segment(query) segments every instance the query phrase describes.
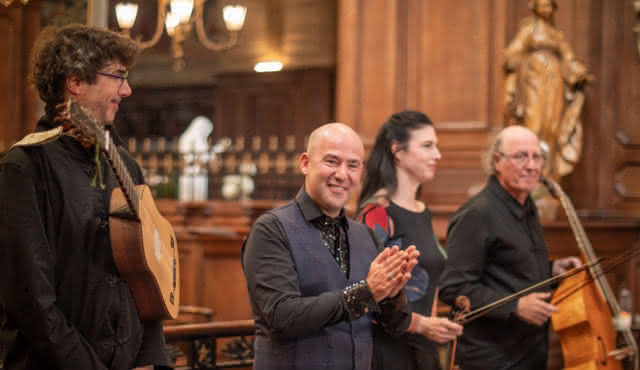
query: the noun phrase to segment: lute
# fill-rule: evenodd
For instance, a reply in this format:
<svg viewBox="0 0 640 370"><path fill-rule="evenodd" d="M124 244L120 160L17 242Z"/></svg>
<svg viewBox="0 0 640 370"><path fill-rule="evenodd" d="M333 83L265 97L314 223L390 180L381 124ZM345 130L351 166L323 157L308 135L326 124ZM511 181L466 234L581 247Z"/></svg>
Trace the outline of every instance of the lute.
<svg viewBox="0 0 640 370"><path fill-rule="evenodd" d="M113 189L110 200L109 223L112 251L115 263L121 276L126 282L133 295L139 315L143 320L156 319L176 319L179 309L180 293L178 248L174 231L171 225L157 210L150 188L146 185L135 185L108 131L84 109L77 103L69 100L56 107L57 112L56 121L63 125L64 130L86 147L94 145L105 155L120 187Z"/></svg>

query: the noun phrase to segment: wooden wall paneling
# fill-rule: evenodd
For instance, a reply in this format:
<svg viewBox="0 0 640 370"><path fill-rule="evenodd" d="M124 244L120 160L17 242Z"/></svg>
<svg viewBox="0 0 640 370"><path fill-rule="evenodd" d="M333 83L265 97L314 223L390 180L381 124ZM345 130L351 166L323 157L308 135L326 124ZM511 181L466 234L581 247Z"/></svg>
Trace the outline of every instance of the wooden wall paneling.
<svg viewBox="0 0 640 370"><path fill-rule="evenodd" d="M463 1L452 2L430 1L418 3L421 29L416 37L416 43L409 49L416 48L419 62L414 65L410 74L419 78L418 90L410 92L416 96L408 100L417 102L417 107L425 112L435 120L443 158L440 162L437 176L433 181L424 185L423 198L430 204L460 204L486 183L486 175L482 169L481 158L487 147L491 129L501 126L502 79L501 70L502 50L505 45L504 37L505 13L505 1L485 2Z"/></svg>
<svg viewBox="0 0 640 370"><path fill-rule="evenodd" d="M222 253L212 247L204 249L204 268L202 277L207 286L203 299L205 305L214 309L216 313L215 317L217 321L248 319L252 318L246 286L246 282L242 270L240 256L240 251L242 243L242 239L228 240L229 245L235 248L229 253Z"/></svg>
<svg viewBox="0 0 640 370"><path fill-rule="evenodd" d="M362 4L360 1L352 0L338 0L338 26L337 35L338 39L337 50L336 85L336 116L337 120L355 126L359 122L359 118L358 114L361 89L359 87L360 76L359 71L360 54L361 50L359 40L360 19L359 15Z"/></svg>
<svg viewBox="0 0 640 370"><path fill-rule="evenodd" d="M360 34L361 52L358 71L362 76L360 80L360 101L356 102L360 110L359 115L359 122L346 122L353 125L357 132L365 138L374 138L381 123L393 110L395 88L397 55L404 51L397 50L397 39L398 15L397 11L398 1L394 0L367 0L365 5L361 9L361 21L362 27Z"/></svg>
<svg viewBox="0 0 640 370"><path fill-rule="evenodd" d="M400 0L341 0L338 5L339 31L337 67L338 71L336 111L337 119L352 126L368 142L375 136L377 129L386 117L395 109L396 81L406 68L399 65L403 51L397 50L399 27L405 27L398 23Z"/></svg>
<svg viewBox="0 0 640 370"><path fill-rule="evenodd" d="M419 108L426 112L438 122L451 121L471 121L488 122L489 90L490 55L491 11L490 2L485 2L470 0L460 1L424 1L422 8L422 27L423 43L417 46L422 54L420 67L423 71L421 85Z"/></svg>
<svg viewBox="0 0 640 370"><path fill-rule="evenodd" d="M622 208L640 214L640 107L640 60L636 46L636 36L632 31L635 21L635 16L631 3L628 1L615 7L623 21L618 24L618 47L611 61L613 64L616 57L623 62L619 69L613 68L618 72L615 76L619 94L618 99L610 102L618 109L613 110L619 114L613 122L613 135L615 139L615 146L617 155L613 164L615 197L617 205Z"/></svg>
<svg viewBox="0 0 640 370"><path fill-rule="evenodd" d="M489 83L488 93L491 98L488 103L488 121L494 129L503 126L504 120L504 106L503 102L504 90L504 75L502 66L504 62L504 50L509 42L506 38L506 33L508 21L507 16L508 0L495 0L490 3L490 21L489 48L490 52L489 57Z"/></svg>
<svg viewBox="0 0 640 370"><path fill-rule="evenodd" d="M294 134L298 147L315 127L334 120L334 71L330 68L313 68L304 70L285 71L272 73L236 73L219 75L214 94L215 120L219 128L216 137L227 136L234 138L242 136L248 139L257 135L265 138L274 135L279 137L280 143L284 143L285 137Z"/></svg>
<svg viewBox="0 0 640 370"><path fill-rule="evenodd" d="M407 77L405 97L405 107L418 107L421 100L421 96L423 85L423 63L422 58L426 56L418 46L423 44L423 40L425 36L423 31L424 23L422 7L424 6L424 0L408 0L407 13L413 15L407 17L406 30L406 66L407 70L406 73Z"/></svg>
<svg viewBox="0 0 640 370"><path fill-rule="evenodd" d="M482 168L481 159L488 142L488 134L483 123L478 125L459 123L460 124L447 123L439 125L438 132L439 147L442 154L442 158L438 165L437 174L433 181L423 184L423 198L430 206L439 204L452 205L460 205L478 190L485 185L487 176Z"/></svg>
<svg viewBox="0 0 640 370"><path fill-rule="evenodd" d="M240 250L245 236L241 234L219 235L210 235L190 232L185 228L181 228L177 235L180 253L181 279L181 305L192 305L206 307L214 310L213 320L222 321L252 318L245 281L240 262Z"/></svg>
<svg viewBox="0 0 640 370"><path fill-rule="evenodd" d="M16 3L9 7L0 6L0 48L3 52L0 57L0 101L4 102L0 106L0 153L4 152L15 142L31 131L35 125L37 119L36 115L37 95L28 82L28 77L30 60L29 56L36 37L40 29L40 0L33 0L26 7Z"/></svg>
<svg viewBox="0 0 640 370"><path fill-rule="evenodd" d="M613 153L611 125L606 124L602 117L603 97L607 92L604 87L606 77L602 74L603 42L602 36L605 31L603 25L603 8L611 6L599 0L590 0L582 2L571 1L560 5L557 11L558 17L556 21L558 28L564 32L566 40L571 46L577 59L585 65L589 72L596 76L597 82L586 87L585 92L585 102L582 114L582 120L584 132L582 157L572 174L563 180L566 190L571 196L578 209L590 208L595 209L602 209L606 207L606 199L611 190L607 190L602 181L608 181L604 175L608 170L608 165L613 159Z"/></svg>
<svg viewBox="0 0 640 370"><path fill-rule="evenodd" d="M480 157L487 144L487 131L495 125L500 126L502 94L500 61L504 42L504 33L506 0L483 2L469 0L459 1L421 1L415 0L376 2L344 0L339 3L337 110L338 119L353 125L367 143L372 142L380 126L391 113L407 108L422 110L435 120L443 156L436 179L433 183L425 184L425 197L431 202L442 204L458 204L468 198L469 188L484 181L485 176L480 165ZM470 136L476 141L464 141Z"/></svg>
<svg viewBox="0 0 640 370"><path fill-rule="evenodd" d="M0 74L0 97L4 104L0 104L0 120L3 124L0 127L0 154L9 148L15 139L16 135L12 132L21 125L16 125L15 121L17 118L16 105L21 104L21 98L14 92L18 91L15 80L16 76L14 72L17 58L14 54L15 44L17 40L15 19L11 19L9 9L0 9L0 34L6 35L0 39L0 49L5 51L0 56L0 63L3 67Z"/></svg>
<svg viewBox="0 0 640 370"><path fill-rule="evenodd" d="M204 285L199 277L203 276L202 266L203 252L198 239L187 233L181 232L176 228L180 259L181 305L185 305L204 306L203 295Z"/></svg>

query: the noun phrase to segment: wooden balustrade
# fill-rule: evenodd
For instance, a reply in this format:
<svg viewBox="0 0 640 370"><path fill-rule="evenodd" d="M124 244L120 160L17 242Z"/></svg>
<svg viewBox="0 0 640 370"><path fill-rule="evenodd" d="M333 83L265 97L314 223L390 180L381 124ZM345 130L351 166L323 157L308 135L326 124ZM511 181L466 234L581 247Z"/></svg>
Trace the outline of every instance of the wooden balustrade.
<svg viewBox="0 0 640 370"><path fill-rule="evenodd" d="M254 335L254 320L236 320L235 321L213 322L192 324L170 325L164 327L166 342L174 349L179 349L176 360L176 369L207 368L217 369L224 368L243 368L250 367L253 363L252 341L248 341L243 338ZM230 337L241 337L247 349L245 353L236 353L238 358L230 359L217 359L218 348L217 343L219 338L228 338Z"/></svg>

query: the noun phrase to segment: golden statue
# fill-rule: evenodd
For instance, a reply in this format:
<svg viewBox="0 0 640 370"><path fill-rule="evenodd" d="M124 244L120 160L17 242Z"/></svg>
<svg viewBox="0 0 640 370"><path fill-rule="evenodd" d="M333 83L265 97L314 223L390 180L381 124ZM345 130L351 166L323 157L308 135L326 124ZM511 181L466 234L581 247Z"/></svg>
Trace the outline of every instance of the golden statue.
<svg viewBox="0 0 640 370"><path fill-rule="evenodd" d="M580 121L580 115L584 102L584 85L596 80L586 69L584 65L577 61L571 48L564 38L563 33L554 26L553 14L557 7L555 0L529 0L529 6L535 16L526 18L521 22L517 34L505 51L505 119L507 125L519 124L527 126L536 133L545 147L547 154L547 163L544 174L556 180L571 172L580 158L582 147L582 125Z"/></svg>

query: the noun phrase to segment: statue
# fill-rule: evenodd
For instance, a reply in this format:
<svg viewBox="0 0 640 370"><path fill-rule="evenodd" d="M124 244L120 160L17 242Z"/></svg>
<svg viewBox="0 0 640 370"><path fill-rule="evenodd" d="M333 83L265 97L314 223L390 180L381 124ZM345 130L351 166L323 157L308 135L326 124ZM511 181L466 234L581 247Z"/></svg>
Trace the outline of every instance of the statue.
<svg viewBox="0 0 640 370"><path fill-rule="evenodd" d="M207 118L203 116L199 116L194 118L186 130L179 138L178 149L185 163L185 165L179 179L179 186L178 197L180 201L205 201L208 197L208 182L207 163L211 157L210 149L207 139L213 129L213 123Z"/></svg>
<svg viewBox="0 0 640 370"><path fill-rule="evenodd" d="M580 115L584 102L584 88L586 84L594 82L595 78L587 71L585 66L576 60L570 45L565 41L563 33L554 26L553 14L557 7L555 0L529 0L529 6L535 16L525 18L521 23L516 35L505 51L505 120L507 125L519 124L527 126L537 134L547 154L547 162L544 171L545 175L557 180L570 173L580 159L582 147L582 125L580 121Z"/></svg>

